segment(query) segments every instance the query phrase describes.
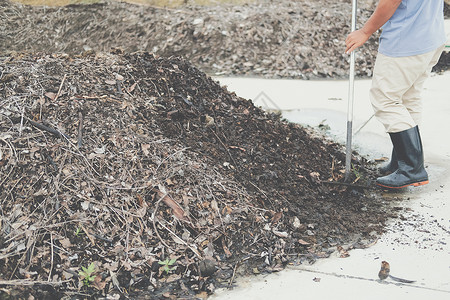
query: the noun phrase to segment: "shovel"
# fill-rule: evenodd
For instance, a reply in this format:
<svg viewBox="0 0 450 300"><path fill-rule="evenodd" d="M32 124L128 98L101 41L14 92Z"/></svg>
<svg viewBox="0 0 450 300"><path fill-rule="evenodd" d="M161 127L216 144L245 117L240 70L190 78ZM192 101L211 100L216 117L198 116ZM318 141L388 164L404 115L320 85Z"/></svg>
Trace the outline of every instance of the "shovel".
<svg viewBox="0 0 450 300"><path fill-rule="evenodd" d="M347 182L349 178L351 170L352 145L352 136L353 114L354 90L354 84L355 62L355 51L352 51L350 58L350 70L349 83L348 98L347 121L347 126L346 149L345 176L345 182ZM352 32L356 30L357 0L353 0L352 7L352 21L351 30Z"/></svg>

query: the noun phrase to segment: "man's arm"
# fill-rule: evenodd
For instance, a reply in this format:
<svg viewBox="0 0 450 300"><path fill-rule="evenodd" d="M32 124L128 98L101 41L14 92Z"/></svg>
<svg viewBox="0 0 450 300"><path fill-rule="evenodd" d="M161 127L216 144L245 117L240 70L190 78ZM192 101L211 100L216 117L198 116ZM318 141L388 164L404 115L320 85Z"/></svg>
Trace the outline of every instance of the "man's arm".
<svg viewBox="0 0 450 300"><path fill-rule="evenodd" d="M361 46L369 39L371 35L385 24L392 16L395 12L402 1L400 0L380 0L374 12L362 28L351 33L347 37L345 41L346 45L346 54L350 53L356 49Z"/></svg>

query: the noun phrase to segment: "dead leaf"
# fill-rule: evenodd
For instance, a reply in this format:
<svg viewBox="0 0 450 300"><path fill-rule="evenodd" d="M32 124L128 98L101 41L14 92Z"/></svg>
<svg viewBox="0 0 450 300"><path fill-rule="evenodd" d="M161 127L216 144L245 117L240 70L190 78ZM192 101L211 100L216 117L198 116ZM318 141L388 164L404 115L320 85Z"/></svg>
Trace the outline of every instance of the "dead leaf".
<svg viewBox="0 0 450 300"><path fill-rule="evenodd" d="M311 245L311 244L307 242L302 239L299 239L298 242L301 246L302 245L306 246Z"/></svg>
<svg viewBox="0 0 450 300"><path fill-rule="evenodd" d="M272 230L273 233L277 236L283 238L288 238L289 236L290 235L286 232L281 232L276 230Z"/></svg>
<svg viewBox="0 0 450 300"><path fill-rule="evenodd" d="M109 85L113 85L117 83L116 82L115 80L105 80L105 83Z"/></svg>
<svg viewBox="0 0 450 300"><path fill-rule="evenodd" d="M276 266L269 268L271 272L280 272L284 270L285 269L283 265L281 264L277 264Z"/></svg>
<svg viewBox="0 0 450 300"><path fill-rule="evenodd" d="M320 181L320 174L317 172L311 172L310 174L311 178L315 180L316 181Z"/></svg>
<svg viewBox="0 0 450 300"><path fill-rule="evenodd" d="M227 205L228 206L225 206L222 210L222 214L225 215L230 215L232 212L232 208Z"/></svg>
<svg viewBox="0 0 450 300"><path fill-rule="evenodd" d="M114 262L108 263L103 264L102 267L110 271L110 273L117 270L119 266L119 263L115 261Z"/></svg>
<svg viewBox="0 0 450 300"><path fill-rule="evenodd" d="M346 250L341 246L337 246L337 250L338 250L340 254L339 257L342 258L346 258L350 256L350 255L347 250Z"/></svg>
<svg viewBox="0 0 450 300"><path fill-rule="evenodd" d="M64 238L64 239L59 240L60 243L63 248L67 248L66 249L71 247L72 245L69 239L68 238Z"/></svg>
<svg viewBox="0 0 450 300"><path fill-rule="evenodd" d="M144 155L148 156L150 154L149 150L150 148L150 144L142 144L141 146L142 152L143 150Z"/></svg>
<svg viewBox="0 0 450 300"><path fill-rule="evenodd" d="M228 258L232 256L232 254L228 248L227 246L224 238L222 238L222 246L225 254Z"/></svg>
<svg viewBox="0 0 450 300"><path fill-rule="evenodd" d="M145 203L143 197L139 194L136 195L138 205L139 207L143 207Z"/></svg>
<svg viewBox="0 0 450 300"><path fill-rule="evenodd" d="M94 153L97 154L104 154L106 151L106 145L101 146L103 147L96 148L94 149Z"/></svg>
<svg viewBox="0 0 450 300"><path fill-rule="evenodd" d="M375 158L375 161L378 162L385 162L389 160L389 158L387 157L383 157L379 158Z"/></svg>
<svg viewBox="0 0 450 300"><path fill-rule="evenodd" d="M120 285L120 284L115 273L114 272L110 270L110 273L113 284L117 289L121 290Z"/></svg>
<svg viewBox="0 0 450 300"><path fill-rule="evenodd" d="M272 225L278 223L278 221L282 218L283 214L282 212L277 212L279 213L275 213L272 218L271 221Z"/></svg>
<svg viewBox="0 0 450 300"><path fill-rule="evenodd" d="M173 274L169 276L168 276L165 281L166 283L170 283L178 280L181 279L181 274Z"/></svg>
<svg viewBox="0 0 450 300"><path fill-rule="evenodd" d="M199 293L195 296L198 298L205 299L207 299L209 295L208 294L206 291L203 291Z"/></svg>
<svg viewBox="0 0 450 300"><path fill-rule="evenodd" d="M89 208L90 202L88 201L85 201L81 202L81 208L84 210L88 210Z"/></svg>
<svg viewBox="0 0 450 300"><path fill-rule="evenodd" d="M129 93L133 92L137 84L138 83L135 83L129 87L128 90Z"/></svg>
<svg viewBox="0 0 450 300"><path fill-rule="evenodd" d="M157 194L159 198L162 198L162 201L168 206L172 209L175 216L176 217L181 220L188 221L189 221L187 217L186 218L185 213L184 211L177 202L176 202L170 197L166 194L164 194L160 191L158 191Z"/></svg>
<svg viewBox="0 0 450 300"><path fill-rule="evenodd" d="M214 210L214 212L218 214L219 213L219 209L218 204L216 200L212 200L210 204L212 209Z"/></svg>
<svg viewBox="0 0 450 300"><path fill-rule="evenodd" d="M122 104L121 109L126 109L128 108L133 109L133 106L131 105L132 104L126 101L124 101L120 104Z"/></svg>
<svg viewBox="0 0 450 300"><path fill-rule="evenodd" d="M163 294L163 297L168 298L172 300L176 300L177 297L173 295L170 294L170 292L167 292Z"/></svg>
<svg viewBox="0 0 450 300"><path fill-rule="evenodd" d="M75 275L70 272L67 272L63 270L62 275L62 279L64 280L68 280L72 278Z"/></svg>
<svg viewBox="0 0 450 300"><path fill-rule="evenodd" d="M293 222L293 227L297 229L301 227L302 225L299 219L297 219L299 218L295 216Z"/></svg>
<svg viewBox="0 0 450 300"><path fill-rule="evenodd" d="M210 116L206 115L205 119L206 123L207 128L209 126L210 126L214 125L214 118Z"/></svg>
<svg viewBox="0 0 450 300"><path fill-rule="evenodd" d="M51 100L54 100L56 98L56 94L52 92L46 92L48 93L43 94Z"/></svg>
<svg viewBox="0 0 450 300"><path fill-rule="evenodd" d="M92 285L94 285L92 286L99 290L103 290L105 288L106 284L106 282L104 281L102 281L102 276L98 275L96 275L94 281Z"/></svg>
<svg viewBox="0 0 450 300"><path fill-rule="evenodd" d="M122 266L125 270L130 271L132 270L131 264L127 261L122 261L121 264L122 262Z"/></svg>

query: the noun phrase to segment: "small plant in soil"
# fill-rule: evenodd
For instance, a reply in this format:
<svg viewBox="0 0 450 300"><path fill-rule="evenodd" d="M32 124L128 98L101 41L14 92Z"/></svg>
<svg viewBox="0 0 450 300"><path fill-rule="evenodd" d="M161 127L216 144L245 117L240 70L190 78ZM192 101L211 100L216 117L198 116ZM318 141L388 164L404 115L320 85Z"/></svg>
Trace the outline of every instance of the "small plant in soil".
<svg viewBox="0 0 450 300"><path fill-rule="evenodd" d="M162 265L162 270L166 272L167 275L170 271L172 271L176 269L176 267L171 267L176 261L176 259L167 259L163 261L158 261L158 264Z"/></svg>
<svg viewBox="0 0 450 300"><path fill-rule="evenodd" d="M82 231L81 227L77 227L74 233L76 237L79 237L83 234Z"/></svg>
<svg viewBox="0 0 450 300"><path fill-rule="evenodd" d="M356 179L355 178L355 182L359 180L361 177L361 175L359 171L359 167L358 167L353 164L352 165L352 171Z"/></svg>
<svg viewBox="0 0 450 300"><path fill-rule="evenodd" d="M83 285L89 287L91 283L95 280L96 275L93 274L96 272L94 263L92 263L86 268L82 266L82 271L79 272L80 277L81 275L81 280L83 281Z"/></svg>

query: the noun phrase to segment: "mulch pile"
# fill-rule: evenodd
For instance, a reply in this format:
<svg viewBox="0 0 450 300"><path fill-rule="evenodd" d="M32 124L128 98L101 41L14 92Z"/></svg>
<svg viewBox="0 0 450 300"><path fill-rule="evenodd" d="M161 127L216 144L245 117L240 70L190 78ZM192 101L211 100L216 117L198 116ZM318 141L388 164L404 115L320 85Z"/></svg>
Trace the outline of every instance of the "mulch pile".
<svg viewBox="0 0 450 300"><path fill-rule="evenodd" d="M344 53L344 40L350 30L351 12L351 0L305 0L299 1L283 0L273 1L259 0L252 4L243 5L195 6L186 6L179 9L168 9L142 6L111 1L93 5L73 5L59 8L22 6L5 1L0 2L0 52L19 51L78 54L91 49L98 52L109 52L111 48L120 48L127 52L146 51L162 56L182 56L208 74L294 78L347 78L349 56ZM377 49L377 33L356 54L356 75L364 77L371 76ZM378 1L372 0L358 0L358 26L368 19Z"/></svg>
<svg viewBox="0 0 450 300"><path fill-rule="evenodd" d="M365 247L374 239L391 213L386 213L386 203L371 190L328 183L342 182L344 154L342 146L313 134L300 126L281 119L279 115L265 112L227 90L184 59L175 57L163 58L144 52L129 54L115 50L106 54L85 53L81 56L34 54L1 55L0 63L0 287L7 287L12 298L30 294L39 299L54 297L75 298L108 295L109 299L154 297L191 298L207 296L218 286L231 284L238 274L280 271L289 262L298 263L328 256L334 252L344 256L349 247ZM373 173L364 160L355 156L353 177L354 185L368 185ZM93 263L94 275L79 274Z"/></svg>
<svg viewBox="0 0 450 300"><path fill-rule="evenodd" d="M275 1L261 0L245 5L184 6L178 9L168 9L108 1L92 5L73 5L59 8L22 6L7 1L0 2L0 52L19 51L79 54L84 51L108 52L112 48L120 48L127 52L146 51L162 56L182 56L208 74L312 79L317 78L348 78L349 55L344 54L344 40L350 30L351 14L351 0L304 0L300 1L282 0ZM371 77L378 46L378 34L374 34L364 46L358 50L356 57L356 76ZM377 2L373 0L358 0L358 27L362 26L373 11ZM434 71L449 70L450 53L446 52ZM445 15L450 18L450 12L446 3Z"/></svg>
<svg viewBox="0 0 450 300"><path fill-rule="evenodd" d="M347 76L349 56L344 54L343 40L350 29L351 1L342 0L270 1L261 0L249 5L187 6L177 9L166 9L109 1L93 5L74 5L58 8L25 6L13 4L7 1L0 5L0 22L4 22L0 36L1 41L0 51L61 52L75 54L91 49L100 52L107 52L112 48L120 48L127 52L146 51L162 56L182 56L207 73L221 75L247 75L258 76L303 78ZM377 47L374 36L364 49L359 52L357 60L359 75L370 76L373 63L373 56ZM368 18L373 7L373 1L364 0L359 3L361 20Z"/></svg>

